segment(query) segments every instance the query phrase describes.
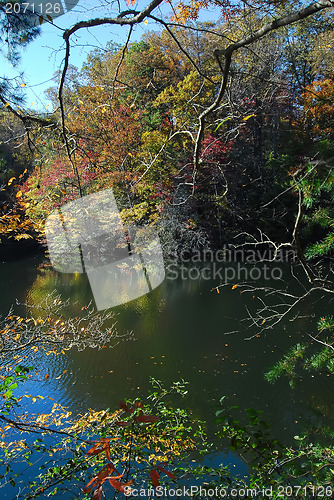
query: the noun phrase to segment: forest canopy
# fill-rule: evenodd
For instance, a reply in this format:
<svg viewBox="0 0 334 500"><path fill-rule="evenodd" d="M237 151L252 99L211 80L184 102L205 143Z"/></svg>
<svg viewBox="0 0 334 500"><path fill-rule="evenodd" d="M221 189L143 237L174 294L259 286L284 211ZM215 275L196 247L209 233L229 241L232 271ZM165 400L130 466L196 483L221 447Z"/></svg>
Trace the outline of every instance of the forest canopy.
<svg viewBox="0 0 334 500"><path fill-rule="evenodd" d="M113 18L115 23L124 22L130 25L128 40L123 47L111 41L105 48L92 50L81 70L70 65L69 49L58 86L48 91L56 111L46 116L35 116L6 99L6 87L2 87L2 130L12 120L12 135L3 133L2 178L5 188L2 221L3 233L17 239L28 238L31 231L41 232L45 218L52 210L77 197L110 187L114 190L125 220L162 227L171 244L188 245L190 250L195 248L218 247L243 230L253 235L259 230L259 212L261 212L261 230L271 238L283 241L294 229L297 196L292 188L275 203L267 205L269 201L288 187L295 172L321 159L316 175L323 179L327 174L333 139L333 32L330 2L316 2L306 7L302 2L250 2L206 1L176 4L171 20L156 19L153 3L148 6L147 18L156 20L160 30L146 32L139 41L131 42L132 22L139 22L144 12L126 11ZM320 199L312 211L323 216L312 223L318 226L314 233L316 240L329 238L323 223L327 209ZM220 21L199 22L199 9L213 6L221 12ZM112 22L108 17L76 24L63 34L69 44L70 35L86 26ZM316 243L305 228L307 244ZM12 155L15 150L20 159L13 165ZM11 224L18 215L18 224ZM26 127L26 136L20 131Z"/></svg>

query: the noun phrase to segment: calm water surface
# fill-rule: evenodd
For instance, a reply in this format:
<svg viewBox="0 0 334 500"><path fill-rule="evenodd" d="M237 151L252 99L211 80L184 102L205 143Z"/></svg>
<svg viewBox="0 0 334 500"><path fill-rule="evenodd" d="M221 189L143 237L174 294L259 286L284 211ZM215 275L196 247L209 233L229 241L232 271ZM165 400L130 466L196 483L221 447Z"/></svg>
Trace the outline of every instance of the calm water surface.
<svg viewBox="0 0 334 500"><path fill-rule="evenodd" d="M211 422L220 397L227 394L230 405L238 405L242 408L252 407L264 410L264 419L268 421L279 439L290 440L294 434L301 434L303 425L310 422L320 426L323 417L327 418L334 414L334 389L331 377L316 377L306 373L293 391L285 378L271 385L264 380L264 373L285 353L289 346L303 340L303 336L313 331L314 325L319 316L330 312L331 304L303 304L303 318L293 322L288 320L263 336L245 340L249 335L244 322L246 315L245 306L251 307L252 296L241 295L238 289L224 288L219 294L211 289L219 284L219 279L166 279L150 294L114 309L119 334L133 331L134 340L123 340L113 347L99 350L87 349L81 352L72 349L62 356L54 357L36 353L31 359L37 373L24 387L27 392L51 397L66 407L74 414L86 412L88 408L118 408L119 401L125 398L144 397L149 387L149 376L157 378L167 386L174 381L183 379L189 382L189 394L184 403L194 414ZM71 298L70 314L76 313L93 298L85 276L60 274L48 267L42 267L41 258L33 257L0 264L1 288L1 313L6 313L15 300L36 304L47 294L55 290L65 298ZM33 411L45 411L48 403L32 404ZM287 268L283 271L287 280L292 279ZM22 314L24 306L15 309Z"/></svg>

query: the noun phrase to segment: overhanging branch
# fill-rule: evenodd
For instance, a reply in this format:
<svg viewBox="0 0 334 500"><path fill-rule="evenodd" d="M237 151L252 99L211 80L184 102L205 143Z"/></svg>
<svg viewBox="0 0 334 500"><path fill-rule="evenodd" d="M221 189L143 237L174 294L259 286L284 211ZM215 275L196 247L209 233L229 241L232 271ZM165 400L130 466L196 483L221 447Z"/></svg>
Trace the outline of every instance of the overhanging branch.
<svg viewBox="0 0 334 500"><path fill-rule="evenodd" d="M223 98L227 87L229 72L232 60L233 53L240 48L245 47L259 40L271 32L279 28L290 25L313 15L325 9L334 7L334 0L319 0L300 10L266 24L261 28L250 35L246 37L242 38L238 41L231 44L226 48L216 50L214 54L223 73L220 88L217 96L213 103L199 116L199 124L196 142L193 157L194 164L193 179L193 187L192 194L194 193L196 173L199 165L201 144L204 134L205 118L215 110L216 110ZM223 68L220 61L221 56L225 58L225 62Z"/></svg>

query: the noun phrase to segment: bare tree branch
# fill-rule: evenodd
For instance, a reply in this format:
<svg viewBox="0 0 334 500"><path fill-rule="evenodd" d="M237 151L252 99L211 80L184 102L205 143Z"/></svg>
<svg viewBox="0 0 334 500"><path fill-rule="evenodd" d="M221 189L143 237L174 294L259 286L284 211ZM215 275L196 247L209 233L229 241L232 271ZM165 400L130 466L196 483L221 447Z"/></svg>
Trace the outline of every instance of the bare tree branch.
<svg viewBox="0 0 334 500"><path fill-rule="evenodd" d="M205 118L217 109L224 96L228 81L229 74L233 53L239 49L247 46L259 40L269 33L279 28L293 24L325 9L334 7L334 0L319 0L300 10L266 24L261 28L250 35L239 40L231 44L225 49L216 50L214 54L223 73L219 91L217 96L213 103L199 116L199 121L198 132L193 157L194 164L193 177L193 183L192 196L194 192L196 175L200 160L200 150L201 144L204 134ZM225 59L223 70L220 62L222 55Z"/></svg>

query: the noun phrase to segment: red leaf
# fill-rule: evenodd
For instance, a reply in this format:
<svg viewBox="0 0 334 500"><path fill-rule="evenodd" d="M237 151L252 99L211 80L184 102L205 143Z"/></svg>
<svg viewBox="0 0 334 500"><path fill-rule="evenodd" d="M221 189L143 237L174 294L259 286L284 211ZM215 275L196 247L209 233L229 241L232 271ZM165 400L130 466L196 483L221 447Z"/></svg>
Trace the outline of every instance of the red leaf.
<svg viewBox="0 0 334 500"><path fill-rule="evenodd" d="M101 439L99 442L94 445L91 449L86 452L86 455L93 456L97 455L104 451L105 451L108 460L110 461L110 450L109 445L110 441L108 440Z"/></svg>
<svg viewBox="0 0 334 500"><path fill-rule="evenodd" d="M84 493L90 493L91 489L92 491L93 486L89 486L92 485L94 483L96 483L95 478L94 478L88 483L87 484L83 490Z"/></svg>
<svg viewBox="0 0 334 500"><path fill-rule="evenodd" d="M102 452L103 450L103 448L100 448L101 443L99 442L96 444L90 449L86 452L86 456L87 455L93 456L98 454Z"/></svg>
<svg viewBox="0 0 334 500"><path fill-rule="evenodd" d="M138 415L140 416L136 416L135 419L137 422L146 423L151 423L159 421L159 417L158 416L150 415Z"/></svg>
<svg viewBox="0 0 334 500"><path fill-rule="evenodd" d="M160 471L164 473L172 479L176 479L176 476L162 467L161 466L157 466L157 467Z"/></svg>
<svg viewBox="0 0 334 500"><path fill-rule="evenodd" d="M97 455L104 451L103 449L99 448L100 449L92 450L94 449L88 450L90 451L86 453L86 455L93 456Z"/></svg>
<svg viewBox="0 0 334 500"><path fill-rule="evenodd" d="M125 402L121 401L120 402L120 408L126 412L134 413L133 412L134 410L128 407Z"/></svg>
<svg viewBox="0 0 334 500"><path fill-rule="evenodd" d="M155 469L151 469L150 474L150 476L153 486L158 487L160 483L159 484L159 479L160 477L158 473Z"/></svg>
<svg viewBox="0 0 334 500"><path fill-rule="evenodd" d="M115 425L117 425L121 427L125 427L131 425L131 422L123 421L119 421L115 423L117 424Z"/></svg>
<svg viewBox="0 0 334 500"><path fill-rule="evenodd" d="M109 442L107 443L106 443L105 447L104 447L107 459L107 460L111 461L110 450Z"/></svg>
<svg viewBox="0 0 334 500"><path fill-rule="evenodd" d="M91 500L100 500L102 495L102 485L99 486L99 487L95 489Z"/></svg>
<svg viewBox="0 0 334 500"><path fill-rule="evenodd" d="M123 493L124 491L124 484L119 481L115 479L112 479L108 478L108 480L111 485L112 486L119 491Z"/></svg>
<svg viewBox="0 0 334 500"><path fill-rule="evenodd" d="M95 487L102 484L105 480L110 474L111 473L115 471L118 474L117 470L116 469L112 463L109 463L111 464L107 464L103 469L102 468L98 475L93 478L86 486L83 491L85 492L83 493L88 493ZM118 478L122 476L122 475L117 475Z"/></svg>

